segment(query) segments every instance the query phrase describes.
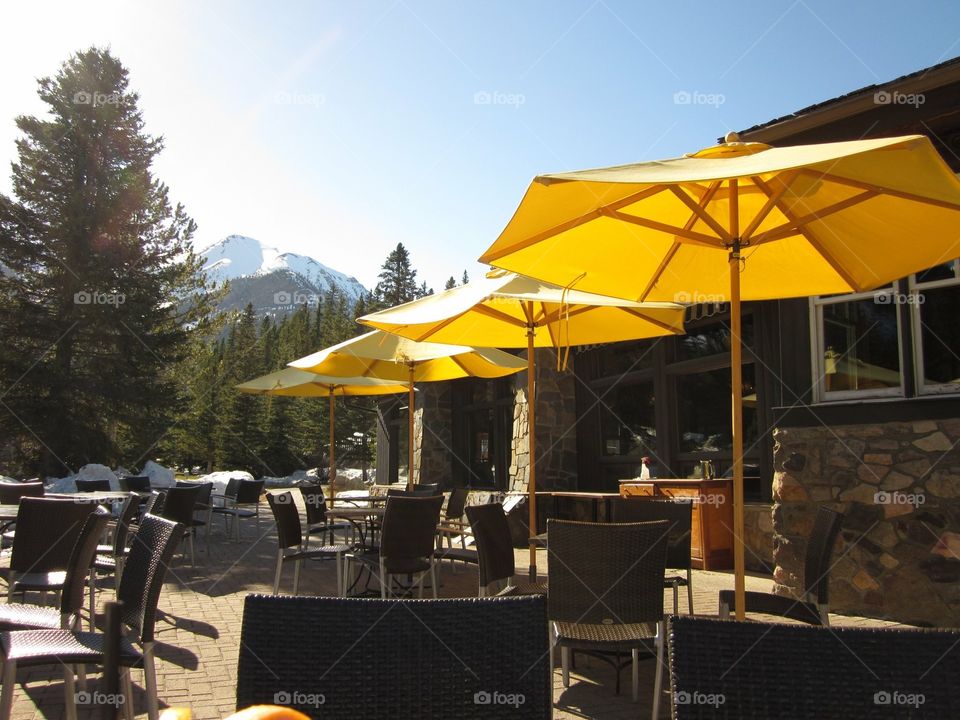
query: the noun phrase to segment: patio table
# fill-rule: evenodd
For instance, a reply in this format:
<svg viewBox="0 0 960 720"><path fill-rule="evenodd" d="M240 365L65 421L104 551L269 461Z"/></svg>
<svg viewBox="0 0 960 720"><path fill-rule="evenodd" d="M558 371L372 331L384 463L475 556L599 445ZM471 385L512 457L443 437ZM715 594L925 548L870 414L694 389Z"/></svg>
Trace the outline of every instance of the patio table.
<svg viewBox="0 0 960 720"><path fill-rule="evenodd" d="M328 510L328 517L344 519L351 523L357 529L360 539L360 544L366 548L366 535L365 531L367 523L370 519L382 519L386 508L354 507L335 507Z"/></svg>

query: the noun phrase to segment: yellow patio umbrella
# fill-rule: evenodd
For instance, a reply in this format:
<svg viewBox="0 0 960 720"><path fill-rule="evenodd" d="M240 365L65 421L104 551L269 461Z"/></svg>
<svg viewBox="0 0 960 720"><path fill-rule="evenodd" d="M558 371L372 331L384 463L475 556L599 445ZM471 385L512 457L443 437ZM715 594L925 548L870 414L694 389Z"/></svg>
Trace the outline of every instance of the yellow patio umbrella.
<svg viewBox="0 0 960 720"><path fill-rule="evenodd" d="M447 380L468 377L493 378L503 377L523 370L526 366L523 360L498 349L429 343L421 343L380 331L373 331L288 363L293 368L333 376L376 378L382 380L405 383L409 389L408 426L408 488L413 484L414 451L413 442L414 410L414 384L418 382Z"/></svg>
<svg viewBox="0 0 960 720"><path fill-rule="evenodd" d="M420 341L441 342L469 342L484 345L527 348L529 481L528 486L530 536L537 533L535 439L535 347L556 347L561 356L571 346L683 333L684 307L674 303L639 303L570 289L497 269L483 278L449 290L359 318L359 322ZM530 542L530 576L536 578L536 546Z"/></svg>
<svg viewBox="0 0 960 720"><path fill-rule="evenodd" d="M331 496L335 496L335 399L336 395L347 396L360 396L392 394L409 391L406 384L366 377L329 377L290 368L286 368L237 385L236 389L249 394L294 397L329 397L329 489Z"/></svg>
<svg viewBox="0 0 960 720"><path fill-rule="evenodd" d="M729 301L731 305L731 365L737 617L743 618L744 600L741 345L740 300L762 300L867 290L960 256L960 183L925 136L911 136L776 148L758 143L743 143L732 133L725 143L676 159L535 177L509 224L479 261L578 289L639 300L669 300L692 303Z"/></svg>

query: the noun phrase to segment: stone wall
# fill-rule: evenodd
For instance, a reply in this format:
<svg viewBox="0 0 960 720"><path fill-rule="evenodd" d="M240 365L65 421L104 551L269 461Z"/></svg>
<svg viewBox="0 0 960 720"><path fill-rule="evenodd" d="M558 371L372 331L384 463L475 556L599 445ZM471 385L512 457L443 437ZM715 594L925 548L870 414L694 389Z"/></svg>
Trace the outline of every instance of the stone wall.
<svg viewBox="0 0 960 720"><path fill-rule="evenodd" d="M744 511L745 535L745 563L747 570L760 573L772 574L774 565L773 560L773 521L772 508L769 503L746 503Z"/></svg>
<svg viewBox="0 0 960 720"><path fill-rule="evenodd" d="M830 606L835 611L923 625L960 627L960 449L960 419L824 427L782 428L775 431L773 507L775 590L784 594L795 594L801 590L805 544L818 506L826 505L846 512L841 539L834 551L830 590Z"/></svg>
<svg viewBox="0 0 960 720"><path fill-rule="evenodd" d="M576 431L575 378L571 369L558 371L552 353L541 350L537 354L537 409L536 418L537 488L543 490L576 489ZM515 398L513 418L513 437L511 445L510 490L526 492L528 487L529 465L527 383L527 375L525 371L514 376Z"/></svg>
<svg viewBox="0 0 960 720"><path fill-rule="evenodd" d="M415 478L424 483L440 483L443 488L450 485L453 459L452 438L452 389L450 383L442 382L436 383L420 383L416 395L416 409L414 421L415 454L414 460L416 469Z"/></svg>

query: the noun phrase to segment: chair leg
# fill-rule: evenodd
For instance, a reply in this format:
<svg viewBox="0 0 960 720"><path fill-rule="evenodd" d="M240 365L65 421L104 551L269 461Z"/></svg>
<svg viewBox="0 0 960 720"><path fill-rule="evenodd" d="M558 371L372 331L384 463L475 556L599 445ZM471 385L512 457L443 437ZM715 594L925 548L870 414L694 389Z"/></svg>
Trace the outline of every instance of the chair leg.
<svg viewBox="0 0 960 720"><path fill-rule="evenodd" d="M296 560L294 565L295 569L294 574L294 590L293 594L298 596L299 592L300 572L301 572L302 560Z"/></svg>
<svg viewBox="0 0 960 720"><path fill-rule="evenodd" d="M636 703L639 701L639 650L635 647L631 652L632 682L632 701Z"/></svg>
<svg viewBox="0 0 960 720"><path fill-rule="evenodd" d="M679 613L678 608L678 583L675 581L672 582L673 596L673 614L676 615Z"/></svg>
<svg viewBox="0 0 960 720"><path fill-rule="evenodd" d="M194 532L192 529L188 531L190 552L191 568L195 568L195 555L194 536Z"/></svg>
<svg viewBox="0 0 960 720"><path fill-rule="evenodd" d="M688 614L693 614L693 601L692 578L692 572L689 567L687 570L687 582L688 610Z"/></svg>
<svg viewBox="0 0 960 720"><path fill-rule="evenodd" d="M343 576L343 559L341 553L338 553L333 557L336 564L337 584L338 597L345 597L345 590Z"/></svg>
<svg viewBox="0 0 960 720"><path fill-rule="evenodd" d="M133 697L133 688L130 668L126 668L122 678L124 699L123 706L125 720L134 720Z"/></svg>
<svg viewBox="0 0 960 720"><path fill-rule="evenodd" d="M420 573L417 583L418 591L418 598L421 599L423 598L423 594L424 582L428 573L425 571Z"/></svg>
<svg viewBox="0 0 960 720"><path fill-rule="evenodd" d="M657 662L655 670L655 678L652 714L652 719L657 720L659 713L659 709L664 661L665 629L665 623L661 620L658 624L658 634L656 639L657 649Z"/></svg>
<svg viewBox="0 0 960 720"><path fill-rule="evenodd" d="M567 689L569 686L569 676L570 654L570 647L561 647L561 658L562 678L563 686Z"/></svg>
<svg viewBox="0 0 960 720"><path fill-rule="evenodd" d="M281 578L283 561L283 550L278 550L277 560L273 590L273 594L277 595Z"/></svg>
<svg viewBox="0 0 960 720"><path fill-rule="evenodd" d="M77 720L76 695L76 691L74 679L74 666L68 665L63 665L64 681L65 704L66 714L66 720Z"/></svg>
<svg viewBox="0 0 960 720"><path fill-rule="evenodd" d="M143 668L148 707L148 716L149 720L159 720L159 706L157 684L155 669L154 654L154 645L152 641L143 644Z"/></svg>
<svg viewBox="0 0 960 720"><path fill-rule="evenodd" d="M3 666L2 679L2 689L0 689L0 720L9 720L12 709L13 696L16 680L16 663L6 659Z"/></svg>
<svg viewBox="0 0 960 720"><path fill-rule="evenodd" d="M438 586L436 568L436 564L431 558L430 565L430 571L432 584L433 596L434 600L438 598Z"/></svg>
<svg viewBox="0 0 960 720"><path fill-rule="evenodd" d="M379 565L379 569L380 571L378 579L380 585L381 591L381 599L387 599L387 586L388 580L385 576L385 570L383 560L384 559L380 558Z"/></svg>
<svg viewBox="0 0 960 720"><path fill-rule="evenodd" d="M89 606L89 629L92 633L95 629L96 591L96 569L91 569L88 574Z"/></svg>

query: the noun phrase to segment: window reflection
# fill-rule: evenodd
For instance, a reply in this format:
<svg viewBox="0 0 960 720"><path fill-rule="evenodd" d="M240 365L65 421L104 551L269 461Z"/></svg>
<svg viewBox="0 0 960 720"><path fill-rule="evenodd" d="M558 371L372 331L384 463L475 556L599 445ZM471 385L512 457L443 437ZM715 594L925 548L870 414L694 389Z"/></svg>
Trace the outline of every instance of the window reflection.
<svg viewBox="0 0 960 720"><path fill-rule="evenodd" d="M631 456L639 458L643 455L656 455L655 399L652 381L624 386L617 386L604 396L601 408L601 426L603 446L603 455L608 456Z"/></svg>
<svg viewBox="0 0 960 720"><path fill-rule="evenodd" d="M677 381L679 445L680 452L701 453L728 451L732 448L731 428L732 424L730 370L724 368L712 371L678 376ZM747 364L742 367L742 376L744 445L746 450L757 437L757 397L754 380L754 364Z"/></svg>
<svg viewBox="0 0 960 720"><path fill-rule="evenodd" d="M901 387L899 340L896 303L881 301L885 296L878 295L879 300L872 298L847 302L826 304L823 308L824 368L824 388L827 392L872 390Z"/></svg>
<svg viewBox="0 0 960 720"><path fill-rule="evenodd" d="M686 335L678 338L678 360L684 360L726 353L730 352L730 338L731 334L728 322L723 322L697 328L689 328ZM744 344L750 347L753 343L753 319L752 315L745 315L742 320L741 332L743 337Z"/></svg>

